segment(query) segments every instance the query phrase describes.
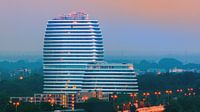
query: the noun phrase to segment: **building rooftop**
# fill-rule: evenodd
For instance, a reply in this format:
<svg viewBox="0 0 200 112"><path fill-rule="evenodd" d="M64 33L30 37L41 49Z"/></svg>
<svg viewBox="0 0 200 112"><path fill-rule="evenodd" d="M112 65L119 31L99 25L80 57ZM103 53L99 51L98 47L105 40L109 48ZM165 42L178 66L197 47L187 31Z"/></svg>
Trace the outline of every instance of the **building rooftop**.
<svg viewBox="0 0 200 112"><path fill-rule="evenodd" d="M134 69L134 68L133 64L121 63L98 63L94 64L88 64L87 67L89 69Z"/></svg>
<svg viewBox="0 0 200 112"><path fill-rule="evenodd" d="M53 19L54 20L88 20L89 18L87 13L81 12L72 12L67 15L63 15Z"/></svg>

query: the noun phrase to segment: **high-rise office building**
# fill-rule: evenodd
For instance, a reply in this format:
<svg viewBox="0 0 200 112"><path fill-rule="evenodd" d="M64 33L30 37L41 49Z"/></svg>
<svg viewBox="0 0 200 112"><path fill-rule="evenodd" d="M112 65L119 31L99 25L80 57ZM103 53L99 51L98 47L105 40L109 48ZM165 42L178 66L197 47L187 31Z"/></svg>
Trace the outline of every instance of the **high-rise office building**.
<svg viewBox="0 0 200 112"><path fill-rule="evenodd" d="M98 20L93 20L89 19L87 14L80 12L75 12L68 15L53 19L48 21L44 39L43 60L44 82L44 88L43 93L58 94L76 93L85 90L99 90L103 92L138 92L137 81L135 77L134 69L132 65L120 64L106 64L104 61L104 53L103 40Z"/></svg>
<svg viewBox="0 0 200 112"><path fill-rule="evenodd" d="M101 32L99 26L98 20L89 20L87 14L80 12L75 13L71 13L67 16L62 17L53 19L48 21L46 31L45 33L44 46L44 93L75 93L82 89L83 78L85 71L86 66L85 65L89 63L102 62L104 57L103 52L103 44Z"/></svg>

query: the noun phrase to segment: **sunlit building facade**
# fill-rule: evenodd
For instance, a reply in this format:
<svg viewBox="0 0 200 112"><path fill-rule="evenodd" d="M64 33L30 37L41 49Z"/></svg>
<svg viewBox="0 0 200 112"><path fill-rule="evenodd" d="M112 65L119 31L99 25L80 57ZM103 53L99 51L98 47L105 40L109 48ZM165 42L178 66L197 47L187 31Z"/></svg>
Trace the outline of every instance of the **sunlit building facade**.
<svg viewBox="0 0 200 112"><path fill-rule="evenodd" d="M43 89L43 93L54 94L60 94L75 93L86 90L100 90L103 92L132 92L137 91L137 80L135 75L133 66L124 64L106 64L104 61L104 53L103 40L98 20L93 20L89 19L87 14L80 12L75 12L68 15L53 19L48 21L46 29L44 41L43 56L44 87ZM97 70L98 66L101 68Z"/></svg>

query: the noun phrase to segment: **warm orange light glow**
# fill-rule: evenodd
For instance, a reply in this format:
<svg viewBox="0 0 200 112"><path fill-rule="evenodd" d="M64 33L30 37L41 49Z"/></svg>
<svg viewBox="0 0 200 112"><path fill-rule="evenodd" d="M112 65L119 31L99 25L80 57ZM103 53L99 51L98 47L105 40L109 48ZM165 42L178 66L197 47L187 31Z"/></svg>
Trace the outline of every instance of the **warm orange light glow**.
<svg viewBox="0 0 200 112"><path fill-rule="evenodd" d="M166 90L165 93L168 94L172 94L172 90Z"/></svg>
<svg viewBox="0 0 200 112"><path fill-rule="evenodd" d="M155 95L161 95L161 92L159 91L154 92Z"/></svg>
<svg viewBox="0 0 200 112"><path fill-rule="evenodd" d="M138 95L135 93L131 93L130 96L132 97L136 97Z"/></svg>
<svg viewBox="0 0 200 112"><path fill-rule="evenodd" d="M20 102L16 102L16 104L14 101L13 105L17 107L20 105Z"/></svg>
<svg viewBox="0 0 200 112"><path fill-rule="evenodd" d="M137 109L137 112L164 112L164 106L160 105L162 106L154 106L142 108Z"/></svg>
<svg viewBox="0 0 200 112"><path fill-rule="evenodd" d="M117 98L119 97L116 95L114 95L115 100Z"/></svg>
<svg viewBox="0 0 200 112"><path fill-rule="evenodd" d="M21 104L18 102L15 104L18 106Z"/></svg>
<svg viewBox="0 0 200 112"><path fill-rule="evenodd" d="M119 97L116 95L111 95L111 98L116 99Z"/></svg>
<svg viewBox="0 0 200 112"><path fill-rule="evenodd" d="M193 88L188 88L188 91L193 91Z"/></svg>
<svg viewBox="0 0 200 112"><path fill-rule="evenodd" d="M149 92L145 92L144 94L143 92L143 96L149 96L151 94Z"/></svg>
<svg viewBox="0 0 200 112"><path fill-rule="evenodd" d="M175 91L179 92L183 92L183 90L182 89L178 89Z"/></svg>

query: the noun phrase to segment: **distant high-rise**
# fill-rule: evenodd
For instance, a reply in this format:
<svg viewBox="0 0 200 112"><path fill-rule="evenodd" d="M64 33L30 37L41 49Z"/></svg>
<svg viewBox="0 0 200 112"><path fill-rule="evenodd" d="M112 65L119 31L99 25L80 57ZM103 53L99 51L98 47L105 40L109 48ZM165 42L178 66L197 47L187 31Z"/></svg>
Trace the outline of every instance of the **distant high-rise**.
<svg viewBox="0 0 200 112"><path fill-rule="evenodd" d="M46 93L58 94L67 93L76 93L80 91L87 90L99 90L103 92L131 92L138 91L137 86L137 81L135 77L134 70L132 65L114 64L108 66L104 61L104 55L103 40L98 20L90 20L87 14L80 12L75 12L68 15L53 19L48 21L44 39L43 60L44 82L44 88L43 92Z"/></svg>

